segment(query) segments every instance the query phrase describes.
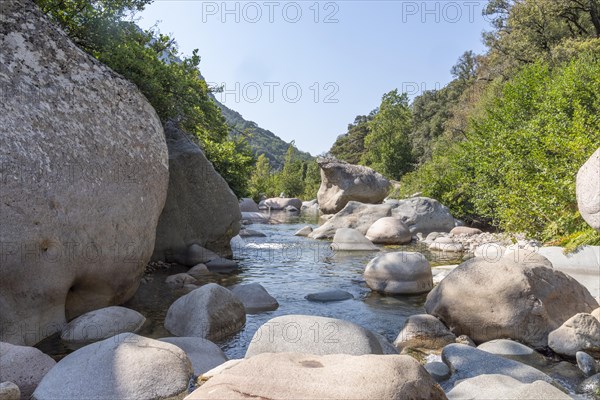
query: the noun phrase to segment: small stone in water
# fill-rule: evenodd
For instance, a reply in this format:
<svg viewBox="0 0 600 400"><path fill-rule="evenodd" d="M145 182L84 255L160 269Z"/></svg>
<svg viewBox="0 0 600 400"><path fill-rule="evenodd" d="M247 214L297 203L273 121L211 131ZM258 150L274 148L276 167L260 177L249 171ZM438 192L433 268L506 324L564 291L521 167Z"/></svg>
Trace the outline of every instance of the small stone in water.
<svg viewBox="0 0 600 400"><path fill-rule="evenodd" d="M353 295L348 292L342 290L336 289L321 292L308 294L305 299L309 301L320 302L327 302L342 301L354 298Z"/></svg>

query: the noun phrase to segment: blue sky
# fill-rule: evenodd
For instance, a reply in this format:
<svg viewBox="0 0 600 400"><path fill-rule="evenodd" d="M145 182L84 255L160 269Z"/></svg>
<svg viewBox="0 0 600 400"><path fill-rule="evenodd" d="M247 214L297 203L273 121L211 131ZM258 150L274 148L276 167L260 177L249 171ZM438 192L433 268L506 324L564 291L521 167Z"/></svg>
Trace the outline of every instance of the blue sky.
<svg viewBox="0 0 600 400"><path fill-rule="evenodd" d="M177 41L182 54L189 55L197 48L202 58L200 69L207 81L224 86L227 92L216 95L223 103L287 141L295 140L297 147L316 155L328 150L338 135L344 133L356 115L366 114L378 105L383 94L395 88L407 92L413 97L423 90L439 88L451 80L450 68L464 51L484 52L480 34L489 28L489 22L480 14L487 1L262 1L193 1L157 0L138 15L140 27L147 28L157 23L161 33L172 35Z"/></svg>

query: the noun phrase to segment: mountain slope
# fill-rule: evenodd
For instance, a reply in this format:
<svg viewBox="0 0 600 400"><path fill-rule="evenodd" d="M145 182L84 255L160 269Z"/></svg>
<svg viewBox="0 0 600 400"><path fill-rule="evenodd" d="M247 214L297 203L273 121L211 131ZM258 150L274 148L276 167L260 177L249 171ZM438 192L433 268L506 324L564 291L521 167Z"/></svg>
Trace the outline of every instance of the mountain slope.
<svg viewBox="0 0 600 400"><path fill-rule="evenodd" d="M286 152L290 144L280 138L270 131L259 127L255 122L246 120L237 112L220 103L211 93L212 100L217 104L230 128L230 134L233 136L245 135L251 148L256 155L264 154L269 160L273 168L277 169L281 169L283 165ZM297 156L302 160L309 160L313 158L310 153L304 152L299 150Z"/></svg>

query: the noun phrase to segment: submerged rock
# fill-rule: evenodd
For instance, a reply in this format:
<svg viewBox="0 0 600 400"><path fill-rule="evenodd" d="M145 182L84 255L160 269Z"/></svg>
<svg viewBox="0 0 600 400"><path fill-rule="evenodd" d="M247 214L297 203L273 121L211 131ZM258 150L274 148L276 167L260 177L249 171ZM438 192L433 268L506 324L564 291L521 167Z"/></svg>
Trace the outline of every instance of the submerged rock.
<svg viewBox="0 0 600 400"><path fill-rule="evenodd" d="M231 288L231 291L243 304L247 313L251 314L260 312L277 310L276 309L280 306L276 299L271 296L263 286L257 283L251 283L249 284L237 285Z"/></svg>
<svg viewBox="0 0 600 400"><path fill-rule="evenodd" d="M330 248L335 251L380 251L377 247L361 233L357 230L348 228L341 228L336 231Z"/></svg>
<svg viewBox="0 0 600 400"><path fill-rule="evenodd" d="M305 297L308 301L319 302L329 302L342 301L355 298L352 294L346 291L338 289L333 289L331 290L309 294Z"/></svg>

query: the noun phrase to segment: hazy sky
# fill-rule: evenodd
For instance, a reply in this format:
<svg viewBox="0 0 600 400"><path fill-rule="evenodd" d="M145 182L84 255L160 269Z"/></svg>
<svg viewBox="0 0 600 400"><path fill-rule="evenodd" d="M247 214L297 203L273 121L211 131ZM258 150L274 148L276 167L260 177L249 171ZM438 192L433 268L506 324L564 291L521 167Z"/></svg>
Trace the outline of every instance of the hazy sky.
<svg viewBox="0 0 600 400"><path fill-rule="evenodd" d="M295 140L298 148L316 155L328 150L338 135L344 133L356 115L366 114L378 105L383 94L395 88L409 93L412 97L422 91L441 87L451 80L450 68L464 51L484 52L480 34L489 28L489 22L480 14L487 1L256 1L189 1L157 0L141 14L139 24L145 29L157 23L162 33L173 35L183 55L189 55L197 48L202 58L200 69L207 81L225 86L226 93L217 94L217 98L229 107L241 113L245 119L254 121L287 141Z"/></svg>

